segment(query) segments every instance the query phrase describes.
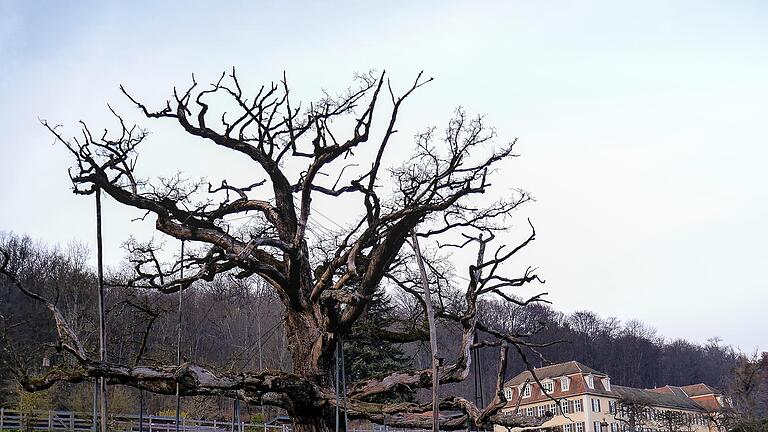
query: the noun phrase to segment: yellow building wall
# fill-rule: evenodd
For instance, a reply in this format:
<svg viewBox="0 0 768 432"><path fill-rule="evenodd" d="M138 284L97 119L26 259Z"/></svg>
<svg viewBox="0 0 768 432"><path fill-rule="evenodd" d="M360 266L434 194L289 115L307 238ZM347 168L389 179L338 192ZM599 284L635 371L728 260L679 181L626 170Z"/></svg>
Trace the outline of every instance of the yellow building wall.
<svg viewBox="0 0 768 432"><path fill-rule="evenodd" d="M559 412L554 417L543 424L544 427L550 427L561 426L566 424L584 422L584 432L594 432L594 427L593 425L595 421L608 423L608 428L601 432L611 432L611 423L615 423L619 431L623 431L623 423L617 418L615 414L610 413L609 402L617 402L619 399L602 396L592 395L583 395L579 396L560 399L569 401L582 400L583 411L579 412L568 413L564 415ZM538 407L542 405L549 406L554 402L548 401L531 404L521 404L518 411L524 416L528 407L534 407L535 411L534 416L538 415ZM692 432L713 432L714 430L710 424L697 422L689 425ZM592 399L600 400L600 411L592 411ZM507 427L496 426L493 432L507 432ZM692 411L676 410L677 411L693 414L701 414ZM526 429L516 427L515 431L521 431ZM509 412L513 409L508 409L503 412ZM664 411L669 409L658 408ZM570 432L576 432L575 428Z"/></svg>

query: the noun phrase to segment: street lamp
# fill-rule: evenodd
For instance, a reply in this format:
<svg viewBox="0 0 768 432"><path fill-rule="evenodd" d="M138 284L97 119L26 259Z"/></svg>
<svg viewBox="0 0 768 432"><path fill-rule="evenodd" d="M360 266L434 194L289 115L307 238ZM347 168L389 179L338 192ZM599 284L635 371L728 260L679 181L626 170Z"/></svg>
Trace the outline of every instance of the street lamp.
<svg viewBox="0 0 768 432"><path fill-rule="evenodd" d="M604 418L600 424L601 432L606 431L607 431L608 425L607 421Z"/></svg>

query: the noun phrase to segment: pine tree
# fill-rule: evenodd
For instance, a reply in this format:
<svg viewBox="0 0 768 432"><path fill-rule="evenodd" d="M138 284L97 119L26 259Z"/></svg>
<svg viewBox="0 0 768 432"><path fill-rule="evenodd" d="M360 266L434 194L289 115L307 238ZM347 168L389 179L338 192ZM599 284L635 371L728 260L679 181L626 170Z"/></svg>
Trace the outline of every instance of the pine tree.
<svg viewBox="0 0 768 432"><path fill-rule="evenodd" d="M379 290L372 297L369 308L365 314L354 326L344 345L345 371L348 383L371 378L380 378L392 372L412 367L412 359L402 350L398 344L382 339L377 330L387 328L396 320L396 311L389 296L383 290ZM415 391L410 389L399 389L398 391L375 396L370 401L392 403L410 401L415 401Z"/></svg>

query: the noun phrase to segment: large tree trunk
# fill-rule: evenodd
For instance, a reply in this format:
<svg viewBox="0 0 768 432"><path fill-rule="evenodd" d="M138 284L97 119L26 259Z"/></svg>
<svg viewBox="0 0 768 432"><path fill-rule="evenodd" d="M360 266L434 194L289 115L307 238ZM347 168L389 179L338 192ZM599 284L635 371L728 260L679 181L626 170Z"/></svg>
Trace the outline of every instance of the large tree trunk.
<svg viewBox="0 0 768 432"><path fill-rule="evenodd" d="M293 432L329 432L335 430L333 411L330 416L313 416L311 415L307 416L299 413L291 414L291 419L293 422Z"/></svg>
<svg viewBox="0 0 768 432"><path fill-rule="evenodd" d="M334 365L333 348L335 341L332 334L326 332L311 310L301 311L287 310L284 317L285 329L292 358L294 373L312 382L321 388L329 390L333 388L333 377ZM293 407L287 411L293 423L293 430L297 432L328 432L335 429L335 408L330 405L317 406L318 400L305 400L297 395L291 396Z"/></svg>
<svg viewBox="0 0 768 432"><path fill-rule="evenodd" d="M329 432L335 430L335 423L334 411L331 409L327 409L328 412L323 415L304 415L300 412L294 413L289 413L292 420L293 432ZM340 429L344 427L340 424Z"/></svg>

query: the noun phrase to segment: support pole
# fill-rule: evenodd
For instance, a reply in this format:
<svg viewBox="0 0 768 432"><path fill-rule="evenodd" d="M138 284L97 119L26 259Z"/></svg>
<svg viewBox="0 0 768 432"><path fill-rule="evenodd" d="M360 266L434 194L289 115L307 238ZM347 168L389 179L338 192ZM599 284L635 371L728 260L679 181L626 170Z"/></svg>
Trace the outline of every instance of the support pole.
<svg viewBox="0 0 768 432"><path fill-rule="evenodd" d="M339 349L341 361L341 365L340 369L341 373L341 382L343 399L344 417L344 432L348 432L348 417L347 410L348 412L347 399L346 380L345 365L344 356L343 339L339 338Z"/></svg>
<svg viewBox="0 0 768 432"><path fill-rule="evenodd" d="M96 432L98 428L98 381L94 381L93 389L92 414L92 426L91 428L92 432Z"/></svg>
<svg viewBox="0 0 768 432"><path fill-rule="evenodd" d="M335 356L335 382L334 380L335 387L334 387L336 403L335 406L335 432L339 432L340 410L340 403L339 392L340 380L339 382L340 375L339 370L340 366L340 362L339 343L337 339L336 343Z"/></svg>
<svg viewBox="0 0 768 432"><path fill-rule="evenodd" d="M236 430L236 423L237 421L239 425L239 414L238 416L239 408L239 400L234 398L233 403L232 421L231 426L231 432L235 432Z"/></svg>
<svg viewBox="0 0 768 432"><path fill-rule="evenodd" d="M183 293L180 285L179 287L178 296L178 311L177 334L177 365L181 367L181 350L182 328L182 309ZM176 395L175 393L176 401L175 424L175 432L179 432L180 412L180 386L178 382L176 384ZM184 249L185 243L183 239L181 242L180 263L180 278L183 279L184 267Z"/></svg>
<svg viewBox="0 0 768 432"><path fill-rule="evenodd" d="M484 392L482 378L482 369L480 363L480 352L479 348L474 348L474 358L475 394L475 404L482 409L485 405L484 400ZM479 248L477 260L476 264L477 268L473 276L478 287L480 286L482 272L481 267L483 263L485 248L487 241L484 241L482 233L481 232L478 238ZM478 343L478 333L476 329L473 337L474 343ZM479 430L476 426L474 430Z"/></svg>
<svg viewBox="0 0 768 432"><path fill-rule="evenodd" d="M432 357L432 396L433 432L439 432L439 362L437 340L435 319L428 279L415 230L411 230L411 234L412 246L415 253L416 259L421 275L426 311L429 327L430 341L430 345Z"/></svg>
<svg viewBox="0 0 768 432"><path fill-rule="evenodd" d="M98 288L99 292L98 299L99 325L99 338L100 346L99 355L101 363L106 361L106 340L105 317L104 294L103 261L102 226L101 203L101 191L98 186L95 191L96 201L97 243L97 256ZM99 380L100 394L100 413L101 417L100 422L101 428L101 432L108 432L107 423L107 397L106 380L102 376Z"/></svg>
<svg viewBox="0 0 768 432"><path fill-rule="evenodd" d="M139 395L139 403L140 407L139 412L139 432L143 432L144 409L144 390L140 388Z"/></svg>
<svg viewBox="0 0 768 432"><path fill-rule="evenodd" d="M261 291L259 291L259 309L256 317L258 337L258 353L259 371L263 371L263 342L262 338L261 317L261 311L263 310L262 303ZM260 411L262 419L262 422L266 422L266 416L265 411L263 403L260 407Z"/></svg>

